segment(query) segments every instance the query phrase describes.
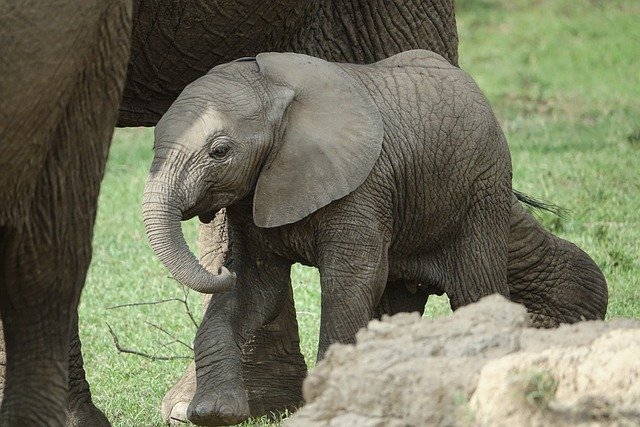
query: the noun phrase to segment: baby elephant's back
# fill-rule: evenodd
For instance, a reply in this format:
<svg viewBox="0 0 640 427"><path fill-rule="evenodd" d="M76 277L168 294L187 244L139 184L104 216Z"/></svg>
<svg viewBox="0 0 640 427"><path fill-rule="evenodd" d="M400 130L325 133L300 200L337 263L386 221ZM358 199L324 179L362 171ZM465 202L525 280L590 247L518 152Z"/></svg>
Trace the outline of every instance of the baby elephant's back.
<svg viewBox="0 0 640 427"><path fill-rule="evenodd" d="M495 131L498 126L492 110L487 100L475 82L467 73L452 65L441 56L433 52L425 50L410 50L370 65L368 74L378 82L368 87L379 107L386 125L397 124L409 128L397 130L415 132L421 129L427 132L445 132L450 140L455 134L465 139L465 149L471 149L469 137L475 134ZM483 144L481 150L487 150L487 146Z"/></svg>
<svg viewBox="0 0 640 427"><path fill-rule="evenodd" d="M374 64L349 68L348 72L360 79L369 92L380 111L384 126L382 153L374 169L392 174L389 181L397 184L397 190L416 195L406 208L404 224L416 220L415 211L424 213L423 218L448 218L453 221L452 213L466 211L466 206L487 191L509 192L511 168L506 142L488 102L471 77L433 52L419 50L405 52Z"/></svg>
<svg viewBox="0 0 640 427"><path fill-rule="evenodd" d="M348 70L362 81L378 107L384 124L385 133L382 152L399 151L405 156L410 155L415 163L415 156L424 158L428 164L433 165L435 160L441 160L445 163L455 162L462 165L462 169L476 165L480 168L486 168L485 159L509 162L508 148L490 105L472 78L465 72L450 64L438 54L424 50L410 50L373 64L364 66L354 66Z"/></svg>

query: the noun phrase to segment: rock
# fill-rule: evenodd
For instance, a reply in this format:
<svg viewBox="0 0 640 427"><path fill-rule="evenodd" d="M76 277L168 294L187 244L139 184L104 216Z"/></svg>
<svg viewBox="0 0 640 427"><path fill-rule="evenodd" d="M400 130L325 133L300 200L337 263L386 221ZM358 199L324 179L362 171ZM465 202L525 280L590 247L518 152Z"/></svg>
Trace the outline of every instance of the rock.
<svg viewBox="0 0 640 427"><path fill-rule="evenodd" d="M602 425L640 425L640 321L587 322L546 330L528 328L526 308L496 295L459 309L448 318L422 319L416 314L402 314L373 321L356 335L356 345L332 345L324 358L309 374L302 387L306 405L285 422L285 426L427 426Z"/></svg>

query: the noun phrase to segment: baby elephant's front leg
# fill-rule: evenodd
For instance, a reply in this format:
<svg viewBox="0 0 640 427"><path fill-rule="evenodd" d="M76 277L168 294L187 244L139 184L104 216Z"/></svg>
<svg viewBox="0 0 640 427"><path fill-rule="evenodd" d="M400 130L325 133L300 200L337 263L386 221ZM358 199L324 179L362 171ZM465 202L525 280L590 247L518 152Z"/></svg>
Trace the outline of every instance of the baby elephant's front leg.
<svg viewBox="0 0 640 427"><path fill-rule="evenodd" d="M317 360L321 359L331 344L336 342L345 343L353 343L358 330L366 326L374 315L374 310L384 291L388 274L388 246L379 235L364 237L359 233L350 237L349 233L342 233L340 242L333 241L322 249L319 265L321 284L321 321Z"/></svg>
<svg viewBox="0 0 640 427"><path fill-rule="evenodd" d="M243 376L243 349L260 328L277 318L281 312L290 292L290 284L289 277L290 265L285 263L267 263L258 268L255 262L235 262L238 276L235 288L224 294L214 296L205 314L202 325L198 330L194 344L197 382L196 391L187 413L189 421L202 425L227 425L236 424L248 418L251 414L249 396Z"/></svg>

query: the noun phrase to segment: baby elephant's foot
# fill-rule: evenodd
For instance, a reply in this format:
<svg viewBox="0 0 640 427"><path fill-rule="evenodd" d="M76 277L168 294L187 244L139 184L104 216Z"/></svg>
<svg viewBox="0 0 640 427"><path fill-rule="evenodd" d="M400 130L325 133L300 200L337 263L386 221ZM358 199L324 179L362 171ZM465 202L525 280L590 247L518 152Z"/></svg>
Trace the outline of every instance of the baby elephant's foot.
<svg viewBox="0 0 640 427"><path fill-rule="evenodd" d="M212 426L221 426L237 424L249 418L250 414L247 392L242 389L230 389L228 390L221 390L211 393L203 395L197 394L193 399L188 409L188 420L197 425Z"/></svg>

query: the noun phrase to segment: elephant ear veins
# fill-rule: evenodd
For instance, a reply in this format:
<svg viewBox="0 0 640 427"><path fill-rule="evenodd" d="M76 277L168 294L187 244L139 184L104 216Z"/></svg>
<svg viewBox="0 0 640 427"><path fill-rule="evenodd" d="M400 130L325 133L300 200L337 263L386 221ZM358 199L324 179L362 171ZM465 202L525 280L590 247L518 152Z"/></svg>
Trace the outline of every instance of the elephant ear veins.
<svg viewBox="0 0 640 427"><path fill-rule="evenodd" d="M280 113L286 130L273 156L268 161L257 181L254 199L254 222L261 227L275 227L298 221L333 201L341 198L353 191L366 180L381 152L383 136L383 125L380 113L366 87L351 76L340 66L317 58L291 53L269 53L257 55L256 61L268 84L273 86L275 92L294 93L293 98Z"/></svg>

